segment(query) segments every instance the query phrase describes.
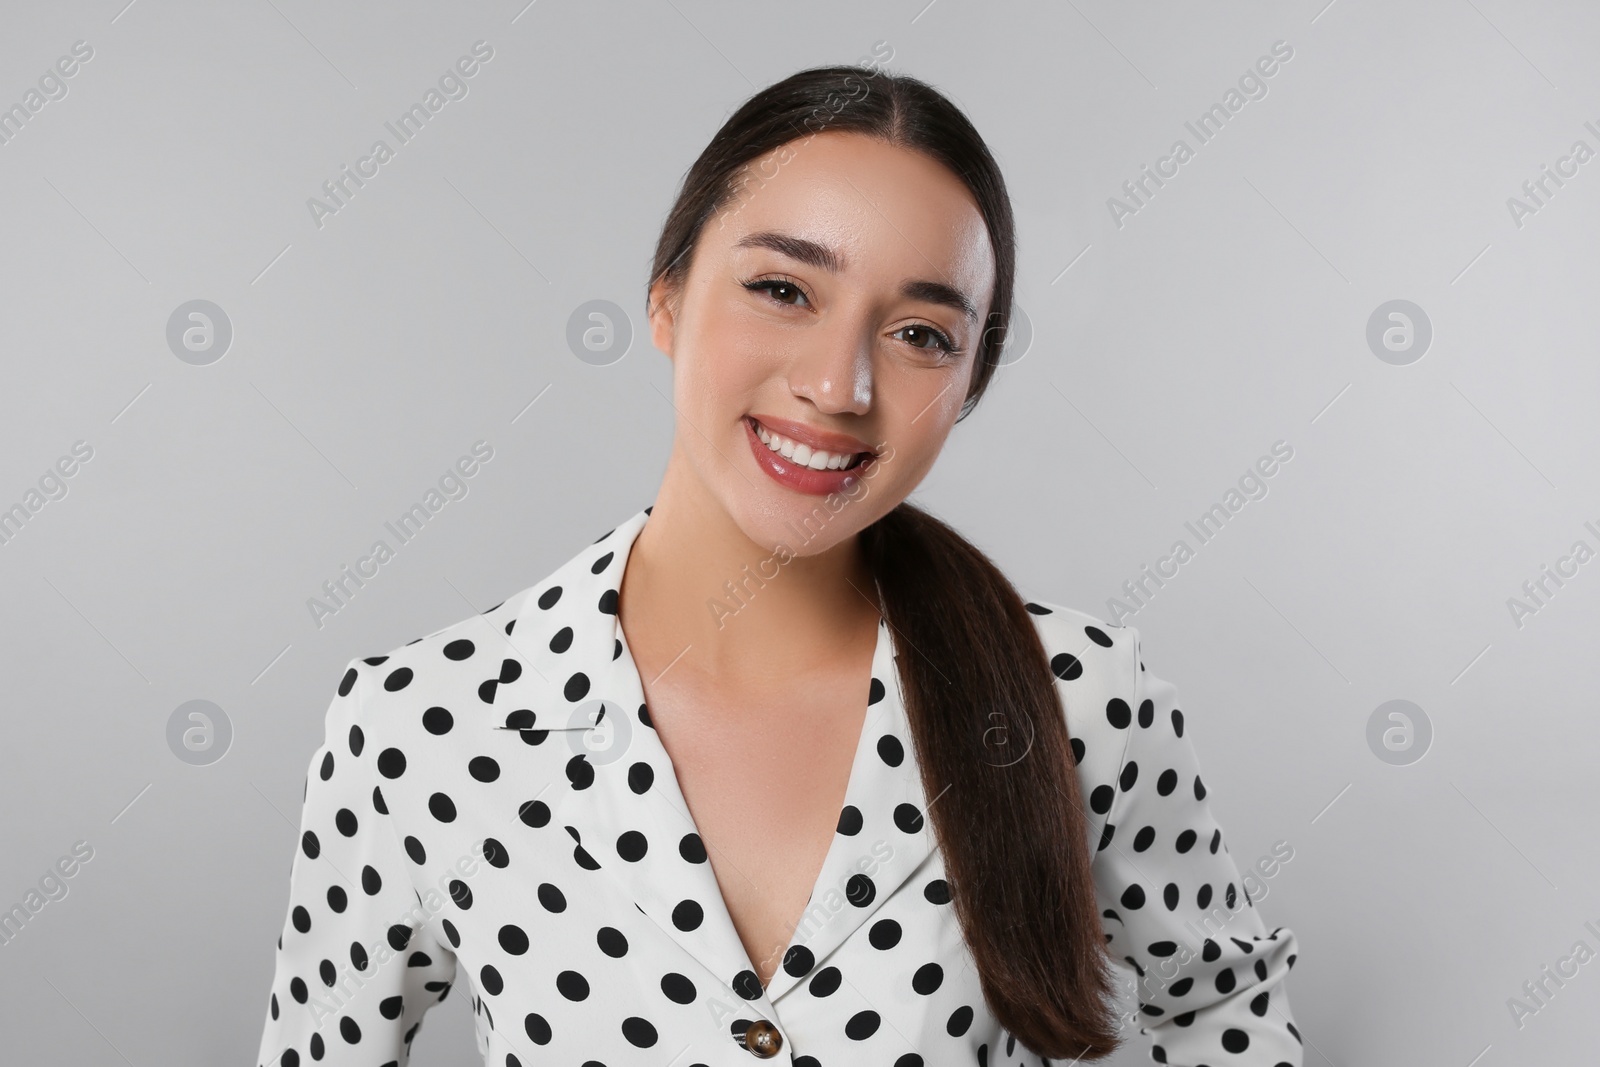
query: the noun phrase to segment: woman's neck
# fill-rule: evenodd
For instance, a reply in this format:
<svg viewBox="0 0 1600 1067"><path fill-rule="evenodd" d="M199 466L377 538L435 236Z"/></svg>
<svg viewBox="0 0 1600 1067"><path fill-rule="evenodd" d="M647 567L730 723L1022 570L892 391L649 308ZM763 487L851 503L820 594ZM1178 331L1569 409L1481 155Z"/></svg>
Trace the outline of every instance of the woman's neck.
<svg viewBox="0 0 1600 1067"><path fill-rule="evenodd" d="M631 648L646 648L651 661L670 651L659 666L715 677L723 684L770 685L775 679L797 679L813 668L838 660L853 643L874 634L879 617L876 587L854 534L817 553L813 544L829 537L825 522L838 522L845 512L833 513L820 504L810 525L795 524L779 546L766 546L751 539L696 478L673 478L670 470L632 547L619 592L619 613Z"/></svg>

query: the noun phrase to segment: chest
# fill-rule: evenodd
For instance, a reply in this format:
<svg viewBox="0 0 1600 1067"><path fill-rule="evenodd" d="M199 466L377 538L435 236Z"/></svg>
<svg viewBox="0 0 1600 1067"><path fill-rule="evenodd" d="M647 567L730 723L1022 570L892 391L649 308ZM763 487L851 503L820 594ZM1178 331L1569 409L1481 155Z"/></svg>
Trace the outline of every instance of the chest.
<svg viewBox="0 0 1600 1067"><path fill-rule="evenodd" d="M835 834L867 712L866 663L855 670L817 671L803 684L733 694L691 681L646 686L646 702L706 851L732 922L763 985L771 978L807 904Z"/></svg>

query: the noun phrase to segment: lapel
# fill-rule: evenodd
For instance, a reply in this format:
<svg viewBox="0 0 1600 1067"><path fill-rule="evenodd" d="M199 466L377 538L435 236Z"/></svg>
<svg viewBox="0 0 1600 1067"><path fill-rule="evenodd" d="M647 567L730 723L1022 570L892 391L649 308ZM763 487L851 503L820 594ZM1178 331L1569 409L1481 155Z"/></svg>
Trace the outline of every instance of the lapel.
<svg viewBox="0 0 1600 1067"><path fill-rule="evenodd" d="M801 916L777 970L764 991L735 929L676 778L672 762L650 723L641 681L616 614L618 591L632 544L650 515L648 506L577 555L527 594L508 635L526 671L503 664L491 727L550 730L542 743L562 745L567 779L549 788L552 822L574 837L580 861L615 879L623 892L672 939L746 1001L773 1004L806 978L877 909L925 860L935 845L897 673L892 632L880 619L863 727L855 751L840 820ZM551 650L563 626L572 626L571 644L559 653ZM540 606L559 585L561 598L548 609Z"/></svg>

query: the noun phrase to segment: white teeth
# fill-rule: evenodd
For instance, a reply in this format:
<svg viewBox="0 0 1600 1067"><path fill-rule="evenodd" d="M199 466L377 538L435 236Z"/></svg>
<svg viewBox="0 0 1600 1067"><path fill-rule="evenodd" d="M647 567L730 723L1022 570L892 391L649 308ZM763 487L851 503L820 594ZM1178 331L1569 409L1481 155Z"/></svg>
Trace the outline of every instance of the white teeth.
<svg viewBox="0 0 1600 1067"><path fill-rule="evenodd" d="M758 437L768 447L798 465L817 470L845 468L855 457L856 453L842 454L813 449L807 445L795 442L771 431L762 424L755 422Z"/></svg>

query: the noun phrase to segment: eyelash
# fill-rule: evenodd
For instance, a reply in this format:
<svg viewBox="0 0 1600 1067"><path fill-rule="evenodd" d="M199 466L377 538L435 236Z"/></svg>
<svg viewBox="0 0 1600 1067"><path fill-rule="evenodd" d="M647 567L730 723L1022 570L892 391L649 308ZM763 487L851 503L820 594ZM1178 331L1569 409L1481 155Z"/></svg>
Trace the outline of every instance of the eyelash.
<svg viewBox="0 0 1600 1067"><path fill-rule="evenodd" d="M789 279L780 277L770 277L741 282L743 287L752 292L766 291L771 299L780 304L786 303L770 295L774 289L785 286L796 290L809 301L810 297L799 284ZM914 328L927 331L934 340L931 350L941 351L946 359L951 359L962 354L962 350L956 347L953 341L942 331L926 323L913 323L899 328L902 330Z"/></svg>

